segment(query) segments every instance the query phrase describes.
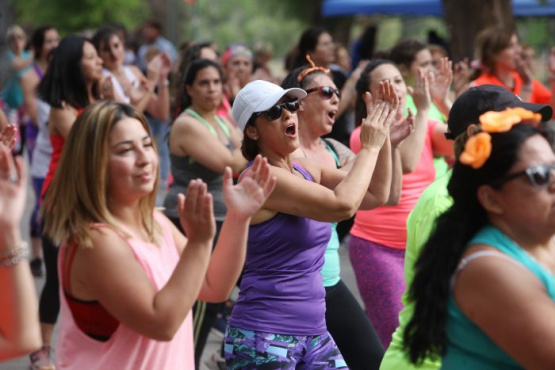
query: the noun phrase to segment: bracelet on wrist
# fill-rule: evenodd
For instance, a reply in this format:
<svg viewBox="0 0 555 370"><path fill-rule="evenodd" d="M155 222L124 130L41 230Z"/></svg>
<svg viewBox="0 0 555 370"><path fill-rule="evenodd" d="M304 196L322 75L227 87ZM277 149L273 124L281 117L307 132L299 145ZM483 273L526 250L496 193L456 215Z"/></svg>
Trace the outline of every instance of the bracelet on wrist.
<svg viewBox="0 0 555 370"><path fill-rule="evenodd" d="M12 248L8 250L4 251L0 253L0 266L12 266L16 265L23 260L27 258L28 254L28 246L27 242L23 241L16 248Z"/></svg>

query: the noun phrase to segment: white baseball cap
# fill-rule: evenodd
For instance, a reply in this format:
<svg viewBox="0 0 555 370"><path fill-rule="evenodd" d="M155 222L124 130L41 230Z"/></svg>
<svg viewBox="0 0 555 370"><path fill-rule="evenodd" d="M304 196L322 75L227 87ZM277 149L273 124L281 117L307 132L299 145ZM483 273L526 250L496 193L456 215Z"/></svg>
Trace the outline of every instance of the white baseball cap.
<svg viewBox="0 0 555 370"><path fill-rule="evenodd" d="M273 106L285 95L299 99L306 97L306 93L303 89L297 88L284 89L273 83L262 80L256 80L249 83L240 90L233 103L232 111L232 115L239 128L243 131L248 121L254 113L266 111Z"/></svg>

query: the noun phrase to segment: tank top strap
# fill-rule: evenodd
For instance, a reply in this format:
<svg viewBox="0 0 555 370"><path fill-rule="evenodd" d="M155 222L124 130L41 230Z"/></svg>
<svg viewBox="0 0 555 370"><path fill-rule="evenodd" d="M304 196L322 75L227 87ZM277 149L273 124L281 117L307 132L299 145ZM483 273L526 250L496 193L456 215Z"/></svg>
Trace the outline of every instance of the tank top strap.
<svg viewBox="0 0 555 370"><path fill-rule="evenodd" d="M133 72L130 67L125 66L124 69L123 68L126 77L129 81L133 87L137 87L139 82L136 76Z"/></svg>
<svg viewBox="0 0 555 370"><path fill-rule="evenodd" d="M336 150L333 145L328 139L324 138L322 139L325 144L325 147L332 155L336 164L336 168L339 169L341 168L341 164L337 153Z"/></svg>
<svg viewBox="0 0 555 370"><path fill-rule="evenodd" d="M70 245L66 245L62 248L61 253L61 258L63 278L62 280L63 284L63 289L66 294L72 295L71 291L70 276L70 272L74 259L77 249L77 245L72 244ZM67 255L67 260L65 259Z"/></svg>
<svg viewBox="0 0 555 370"><path fill-rule="evenodd" d="M296 162L292 163L294 169L301 173L305 179L309 181L314 182L314 180L310 173L307 171ZM240 175L239 177L239 181L247 174L250 168L253 164L255 162L252 161L248 162L246 167Z"/></svg>
<svg viewBox="0 0 555 370"><path fill-rule="evenodd" d="M212 125L203 117L191 108L188 108L184 111L186 112L195 118L207 127L207 128L213 135L218 136L216 131ZM224 122L222 118L216 115L215 118L220 128L224 133L225 136L229 139L231 135L231 133L225 122Z"/></svg>
<svg viewBox="0 0 555 370"><path fill-rule="evenodd" d="M215 118L221 129L224 133L227 138L230 139L231 137L231 132L229 128L226 123L226 121L225 119L221 117L216 115Z"/></svg>
<svg viewBox="0 0 555 370"><path fill-rule="evenodd" d="M522 264L500 251L486 250L481 250L483 251L478 251L471 254L461 259L452 277L450 283L452 291L456 282L456 279L462 270L471 262L477 259L485 257L494 257L504 259L511 262L516 265L526 269Z"/></svg>
<svg viewBox="0 0 555 370"><path fill-rule="evenodd" d="M44 75L43 71L40 68L35 62L33 65L33 68L35 72L41 81L43 79Z"/></svg>
<svg viewBox="0 0 555 370"><path fill-rule="evenodd" d="M314 183L314 179L313 178L308 171L307 171L296 162L293 162L292 164L294 169L301 173L305 179L310 181Z"/></svg>

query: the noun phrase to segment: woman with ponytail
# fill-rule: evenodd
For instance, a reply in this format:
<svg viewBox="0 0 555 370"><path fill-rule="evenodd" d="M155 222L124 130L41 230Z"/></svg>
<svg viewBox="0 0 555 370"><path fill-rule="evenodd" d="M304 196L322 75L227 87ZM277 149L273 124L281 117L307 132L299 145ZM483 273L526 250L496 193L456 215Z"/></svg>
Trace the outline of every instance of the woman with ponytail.
<svg viewBox="0 0 555 370"><path fill-rule="evenodd" d="M541 116L518 107L501 112L489 112L481 116L478 132L468 139L464 151L456 163L447 189L454 203L439 219L416 264L416 272L410 291L410 297L415 303L414 314L404 333L404 344L413 363L419 363L425 358L442 357L442 366L449 369L538 368L554 368L555 358L551 347L555 336L555 326L544 318L555 314L555 262L555 247L551 241L555 231L555 186L551 178L555 165L555 156L543 132L535 127Z"/></svg>

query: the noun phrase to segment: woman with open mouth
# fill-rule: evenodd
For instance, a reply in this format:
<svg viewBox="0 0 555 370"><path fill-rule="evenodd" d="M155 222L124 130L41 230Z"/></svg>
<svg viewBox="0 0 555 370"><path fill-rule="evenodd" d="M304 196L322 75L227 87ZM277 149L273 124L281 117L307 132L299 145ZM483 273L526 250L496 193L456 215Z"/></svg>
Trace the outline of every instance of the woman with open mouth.
<svg viewBox="0 0 555 370"><path fill-rule="evenodd" d="M341 281L339 252L340 238L337 228L337 223L333 221L331 238L326 248L323 268L321 272L326 293L326 323L328 330L337 344L350 370L361 369L378 369L384 352L383 347L375 330L366 314L346 285ZM307 97L300 102L301 108L297 114L299 122L299 148L293 153L293 157L308 158L330 168L349 169L356 155L346 146L333 138L322 138L322 136L330 133L336 118L341 96L327 69L313 65L296 68L285 78L282 84L283 88L299 87L307 91ZM374 191L389 191L392 180L391 171L391 136L384 144L376 164L376 169L371 186ZM412 131L410 125L396 125L404 131L404 137ZM402 180L398 175L396 182Z"/></svg>
<svg viewBox="0 0 555 370"><path fill-rule="evenodd" d="M324 262L324 254L331 235L330 223L351 217L358 208L369 209L386 203L389 196L389 187L377 190L370 185L379 154L388 138L389 128L398 106L398 97L389 82L382 83L381 99L374 101L366 94L369 115L362 122L362 149L347 172L303 158L294 161L292 155L299 147L299 137L297 113L300 107L299 99L305 98L308 94L300 88L283 89L272 83L260 80L249 83L237 94L232 111L233 116L244 135L242 150L244 156L251 162L259 153L269 161L271 175L277 178L276 188L261 209L253 217L250 224L246 261L238 299L232 313L226 333L225 346L226 363L230 369L257 368L348 368L327 328L325 320L325 292L320 271ZM250 166L243 174L250 172Z"/></svg>

